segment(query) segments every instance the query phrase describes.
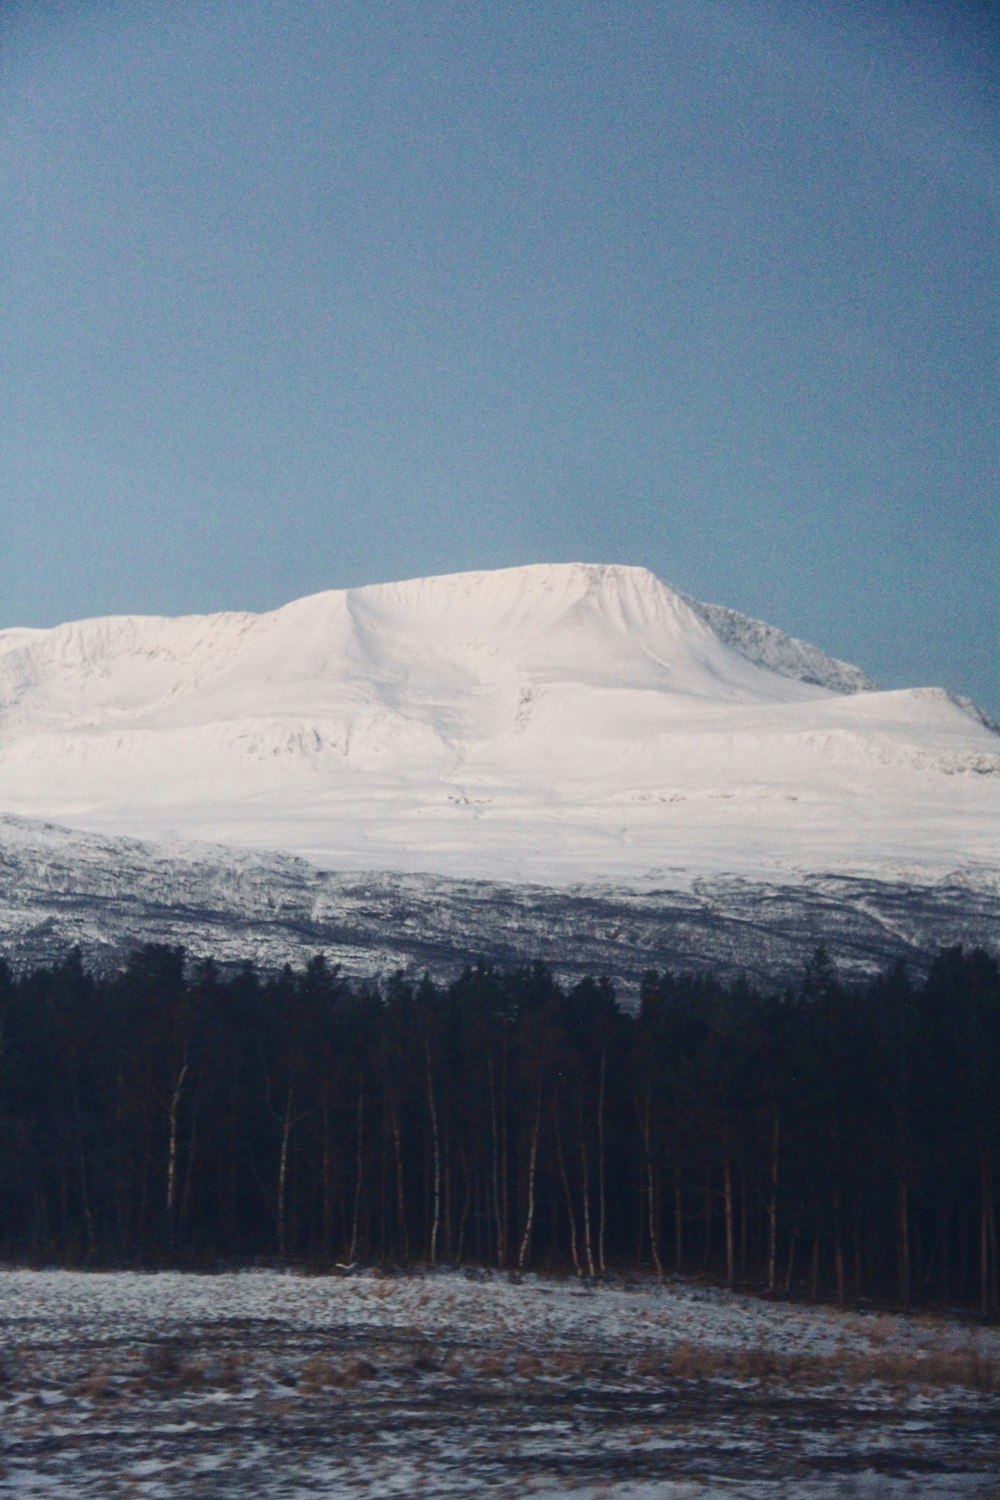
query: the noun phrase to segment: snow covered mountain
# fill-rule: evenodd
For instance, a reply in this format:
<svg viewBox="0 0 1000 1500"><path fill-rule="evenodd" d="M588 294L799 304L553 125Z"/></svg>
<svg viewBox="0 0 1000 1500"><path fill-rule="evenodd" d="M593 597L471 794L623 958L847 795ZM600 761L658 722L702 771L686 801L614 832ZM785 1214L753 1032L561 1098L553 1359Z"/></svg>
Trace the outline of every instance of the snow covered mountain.
<svg viewBox="0 0 1000 1500"><path fill-rule="evenodd" d="M640 567L542 564L322 593L264 615L228 614L171 619L123 617L0 632L0 811L103 834L155 840L190 839L294 853L325 869L407 871L558 885L601 880L676 886L701 874L762 875L825 872L931 881L948 877L995 887L1000 859L1000 737L941 689L878 693L860 671L730 610L690 601Z"/></svg>

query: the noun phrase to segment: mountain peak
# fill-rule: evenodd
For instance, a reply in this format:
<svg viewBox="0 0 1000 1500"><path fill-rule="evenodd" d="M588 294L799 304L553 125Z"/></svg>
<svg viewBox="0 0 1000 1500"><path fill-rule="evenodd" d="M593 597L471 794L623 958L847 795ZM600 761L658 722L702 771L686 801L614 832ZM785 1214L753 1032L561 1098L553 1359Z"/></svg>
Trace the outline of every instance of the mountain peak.
<svg viewBox="0 0 1000 1500"><path fill-rule="evenodd" d="M717 641L748 663L789 680L842 693L874 690L875 685L860 668L833 658L815 646L792 637L772 626L719 605L704 604L673 588L642 565L573 562L533 564L488 571L473 571L369 586L346 591L347 607L360 617L366 610L391 611L400 628L422 631L435 626L442 634L486 632L501 640L525 621L543 637L568 616L577 630L588 616L611 634L641 636L651 630L672 639L659 641L668 659L684 652L686 641L696 640L704 653L704 626ZM727 675L718 665L712 674L716 682Z"/></svg>
<svg viewBox="0 0 1000 1500"><path fill-rule="evenodd" d="M998 843L996 737L943 694L878 694L863 673L759 621L689 599L640 566L562 562L423 578L313 595L264 614L86 620L47 631L0 631L0 811L137 837L181 836L290 851L327 865L570 880L681 868L746 872L783 866L877 870L914 861L934 871L959 869Z"/></svg>

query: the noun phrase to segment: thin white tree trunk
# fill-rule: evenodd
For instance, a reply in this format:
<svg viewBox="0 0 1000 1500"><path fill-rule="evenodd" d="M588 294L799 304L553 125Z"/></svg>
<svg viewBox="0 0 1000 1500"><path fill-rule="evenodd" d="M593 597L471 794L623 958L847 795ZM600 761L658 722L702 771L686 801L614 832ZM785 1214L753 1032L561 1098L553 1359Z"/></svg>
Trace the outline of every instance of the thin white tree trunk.
<svg viewBox="0 0 1000 1500"><path fill-rule="evenodd" d="M541 1086L539 1083L535 1119L532 1134L529 1155L528 1195L526 1219L518 1257L518 1268L523 1271L530 1248L535 1209L535 1196L537 1157L541 1115Z"/></svg>
<svg viewBox="0 0 1000 1500"><path fill-rule="evenodd" d="M181 1097L188 1070L186 1055L176 1079L168 1110L169 1124L168 1163L166 1201L168 1229L172 1235L174 1224L177 1182L178 1133L178 1114Z"/></svg>
<svg viewBox="0 0 1000 1500"><path fill-rule="evenodd" d="M356 1178L352 1220L352 1233L347 1257L348 1263L353 1265L357 1258L363 1180L364 1106L364 1088L363 1077L359 1075L357 1133Z"/></svg>
<svg viewBox="0 0 1000 1500"><path fill-rule="evenodd" d="M598 1266L602 1277L606 1272L605 1247L606 1221L605 1137L604 1124L606 1080L606 1049L602 1049L601 1058L600 1081L598 1107L598 1182L599 1204L598 1239Z"/></svg>
<svg viewBox="0 0 1000 1500"><path fill-rule="evenodd" d="M980 1312L985 1318L992 1311L991 1303L996 1301L996 1229L993 1200L992 1177L988 1155L983 1151L980 1164L981 1187L980 1192Z"/></svg>
<svg viewBox="0 0 1000 1500"><path fill-rule="evenodd" d="M727 1149L724 1165L724 1199L726 1246L727 1284L731 1289L735 1283L735 1248L733 1191L731 1163Z"/></svg>
<svg viewBox="0 0 1000 1500"><path fill-rule="evenodd" d="M75 1130L81 1197L87 1231L89 1253L93 1255L96 1251L96 1243L86 1167L86 1157L84 1149L81 1112L79 1097L79 1081L76 1077L74 1085L74 1108ZM2 1040L2 1028L0 1028L0 1040Z"/></svg>
<svg viewBox="0 0 1000 1500"><path fill-rule="evenodd" d="M394 1102L390 1100L390 1123L395 1146L396 1168L397 1208L402 1236L404 1261L408 1263L410 1258L410 1246L406 1218L400 1125Z"/></svg>
<svg viewBox="0 0 1000 1500"><path fill-rule="evenodd" d="M651 1137L651 1085L647 1083L644 1109L641 1116L641 1125L644 1143L647 1191L648 1228L652 1257L658 1278L663 1281L663 1268L658 1245L658 1231Z"/></svg>
<svg viewBox="0 0 1000 1500"><path fill-rule="evenodd" d="M589 1162L582 1134L582 1117L581 1119L581 1139L580 1143L582 1194L584 1249L589 1277L593 1279L596 1273L592 1239L590 1196L589 1183Z"/></svg>
<svg viewBox="0 0 1000 1500"><path fill-rule="evenodd" d="M286 1190L290 1134L293 1125L292 1114L292 1091L290 1087L286 1099L286 1106L283 1118L279 1162L277 1205L278 1254L283 1260L286 1253L287 1232L286 1213Z"/></svg>
<svg viewBox="0 0 1000 1500"><path fill-rule="evenodd" d="M425 1042L425 1054L428 1103L432 1129L433 1163L433 1211L430 1241L430 1265L436 1265L437 1247L440 1221L441 1199L441 1156L436 1105L433 1086L429 1042Z"/></svg>
<svg viewBox="0 0 1000 1500"><path fill-rule="evenodd" d="M492 1176L493 1196L496 1236L496 1255L498 1268L504 1265L505 1253L502 1207L500 1192L500 1174L499 1170L500 1146L498 1129L494 1067L492 1057L488 1058L488 1074L490 1093L492 1145Z"/></svg>
<svg viewBox="0 0 1000 1500"><path fill-rule="evenodd" d="M909 1196L908 1183L904 1176L899 1185L898 1198L899 1257L899 1288L900 1300L905 1311L909 1308L910 1298L911 1275Z"/></svg>
<svg viewBox="0 0 1000 1500"><path fill-rule="evenodd" d="M565 1162L557 1104L553 1104L553 1115L559 1172L563 1188L569 1222L571 1253L574 1269L578 1277L583 1276L578 1250L577 1229L569 1181Z"/></svg>
<svg viewBox="0 0 1000 1500"><path fill-rule="evenodd" d="M777 1270L777 1226L778 1204L780 1128L778 1115L775 1110L772 1119L772 1130L770 1164L770 1188L767 1207L768 1219L768 1291L773 1294L776 1290Z"/></svg>

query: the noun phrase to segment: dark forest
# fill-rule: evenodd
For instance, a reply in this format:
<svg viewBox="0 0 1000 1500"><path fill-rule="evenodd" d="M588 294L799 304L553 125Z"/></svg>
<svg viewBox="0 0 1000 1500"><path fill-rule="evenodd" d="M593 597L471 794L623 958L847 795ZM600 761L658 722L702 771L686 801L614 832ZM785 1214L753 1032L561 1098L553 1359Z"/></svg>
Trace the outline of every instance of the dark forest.
<svg viewBox="0 0 1000 1500"><path fill-rule="evenodd" d="M115 974L90 973L76 950L56 966L16 975L0 960L0 1254L35 1264L198 1267L282 1261L328 1267L358 1263L563 1268L587 1278L626 1268L709 1276L773 1294L967 1308L989 1317L999 1311L996 1182L1000 1150L1000 969L983 950L943 949L924 979L897 967L861 986L846 986L819 950L795 987L774 995L708 978L648 973L636 1008L623 1008L607 978L563 986L539 963L508 971L473 965L452 982L350 982L318 955L304 970L271 975L188 960L180 948L145 945Z"/></svg>

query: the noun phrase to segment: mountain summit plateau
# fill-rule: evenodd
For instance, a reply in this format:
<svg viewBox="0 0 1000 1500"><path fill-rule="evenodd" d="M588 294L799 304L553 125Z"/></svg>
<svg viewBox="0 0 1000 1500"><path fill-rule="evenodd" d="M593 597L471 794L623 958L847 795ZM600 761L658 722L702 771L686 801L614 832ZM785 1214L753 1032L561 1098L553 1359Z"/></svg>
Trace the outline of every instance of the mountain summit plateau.
<svg viewBox="0 0 1000 1500"><path fill-rule="evenodd" d="M725 608L690 600L641 567L539 564L320 593L266 614L229 613L179 618L117 617L0 632L0 811L94 833L281 850L328 869L406 871L562 885L602 881L676 884L700 874L762 875L822 872L995 884L1000 846L1000 738L970 707L937 688L879 693L859 669Z"/></svg>

